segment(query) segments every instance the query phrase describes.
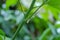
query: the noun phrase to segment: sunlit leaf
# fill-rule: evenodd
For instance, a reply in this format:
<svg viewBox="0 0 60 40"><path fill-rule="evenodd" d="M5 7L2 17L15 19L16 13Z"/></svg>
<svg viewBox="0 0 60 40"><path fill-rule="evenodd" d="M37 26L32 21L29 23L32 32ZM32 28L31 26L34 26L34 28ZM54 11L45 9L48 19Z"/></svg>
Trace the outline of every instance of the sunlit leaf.
<svg viewBox="0 0 60 40"><path fill-rule="evenodd" d="M9 6L13 6L16 5L18 0L6 0L6 7L8 10Z"/></svg>
<svg viewBox="0 0 60 40"><path fill-rule="evenodd" d="M0 40L3 40L1 36L0 35Z"/></svg>
<svg viewBox="0 0 60 40"><path fill-rule="evenodd" d="M3 32L0 28L0 35L5 35L4 30Z"/></svg>
<svg viewBox="0 0 60 40"><path fill-rule="evenodd" d="M49 1L48 4L49 5L60 10L60 0L47 0Z"/></svg>

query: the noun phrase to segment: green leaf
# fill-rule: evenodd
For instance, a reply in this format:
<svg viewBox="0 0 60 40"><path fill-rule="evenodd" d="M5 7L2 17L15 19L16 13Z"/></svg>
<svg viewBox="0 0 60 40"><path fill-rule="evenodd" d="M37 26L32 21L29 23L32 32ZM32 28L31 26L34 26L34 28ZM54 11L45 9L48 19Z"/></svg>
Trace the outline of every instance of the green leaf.
<svg viewBox="0 0 60 40"><path fill-rule="evenodd" d="M40 32L41 34L47 27L48 29L48 26L47 21L44 20L36 16L36 18L35 16L32 20L34 24L34 25Z"/></svg>
<svg viewBox="0 0 60 40"><path fill-rule="evenodd" d="M6 0L6 7L8 10L9 6L14 5L16 5L18 1L19 0Z"/></svg>
<svg viewBox="0 0 60 40"><path fill-rule="evenodd" d="M3 40L1 36L0 35L0 40Z"/></svg>
<svg viewBox="0 0 60 40"><path fill-rule="evenodd" d="M50 28L53 35L57 35L57 33L55 27L55 26L50 23L48 23L49 27Z"/></svg>
<svg viewBox="0 0 60 40"><path fill-rule="evenodd" d="M49 5L60 10L60 0L49 0L48 2L48 6Z"/></svg>
<svg viewBox="0 0 60 40"><path fill-rule="evenodd" d="M0 35L5 35L4 30L3 32L0 28Z"/></svg>
<svg viewBox="0 0 60 40"><path fill-rule="evenodd" d="M0 35L0 40L11 40L11 38L4 36Z"/></svg>
<svg viewBox="0 0 60 40"><path fill-rule="evenodd" d="M38 39L39 40L47 40L47 34L50 33L50 29L48 28L47 28Z"/></svg>
<svg viewBox="0 0 60 40"><path fill-rule="evenodd" d="M58 18L58 14L59 10L56 8L51 7L53 6L47 5L49 6L45 5L43 7L45 11L44 13L46 13L42 16L49 19L50 14L52 14L55 19L57 20Z"/></svg>

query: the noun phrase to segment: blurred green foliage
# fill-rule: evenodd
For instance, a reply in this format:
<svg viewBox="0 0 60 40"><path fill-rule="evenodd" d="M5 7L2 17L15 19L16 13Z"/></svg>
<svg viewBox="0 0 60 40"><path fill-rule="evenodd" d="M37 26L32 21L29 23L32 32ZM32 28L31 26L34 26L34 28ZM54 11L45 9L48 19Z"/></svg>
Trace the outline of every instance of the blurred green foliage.
<svg viewBox="0 0 60 40"><path fill-rule="evenodd" d="M0 0L0 40L60 40L60 0Z"/></svg>

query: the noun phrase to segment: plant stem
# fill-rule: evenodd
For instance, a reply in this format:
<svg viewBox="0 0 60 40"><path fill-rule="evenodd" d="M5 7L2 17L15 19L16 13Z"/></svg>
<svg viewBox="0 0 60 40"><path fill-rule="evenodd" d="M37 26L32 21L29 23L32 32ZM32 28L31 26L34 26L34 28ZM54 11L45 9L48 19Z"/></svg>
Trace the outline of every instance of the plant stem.
<svg viewBox="0 0 60 40"><path fill-rule="evenodd" d="M15 33L12 38L12 40L15 40L16 35L18 34L22 27L24 23L26 23L25 19L32 9L34 5L36 0L33 0L31 5L28 11L25 16L25 17L22 22L23 23L20 23Z"/></svg>
<svg viewBox="0 0 60 40"><path fill-rule="evenodd" d="M22 23L20 23L14 35L13 34L12 40L14 40L16 36L19 32L24 24L25 24L28 19L32 17L39 9L40 8L44 5L44 1L43 4L38 7L35 11L35 12L31 14L31 16L30 16L29 15L29 14L33 8L34 5L36 0L33 0L31 5L28 11L25 16L25 17L22 21ZM27 19L28 15L29 17L29 18L28 17Z"/></svg>
<svg viewBox="0 0 60 40"><path fill-rule="evenodd" d="M30 18L32 18L30 17L34 15L33 14L37 12L39 8L43 6L44 4L44 3L38 7L36 11L28 18L27 17L30 12L31 11L36 0L33 0L33 1L30 8L29 9L29 10L25 16L24 20L22 22L18 27L15 33L12 38L12 40L14 40L17 34L17 32L18 34L24 24L25 22L26 24L26 21Z"/></svg>
<svg viewBox="0 0 60 40"><path fill-rule="evenodd" d="M26 18L26 21L32 17L39 9L40 8L45 4L43 2L35 11L34 13L30 14L30 16Z"/></svg>
<svg viewBox="0 0 60 40"><path fill-rule="evenodd" d="M25 16L25 19L27 17L33 8L34 5L36 0L33 0L29 9Z"/></svg>
<svg viewBox="0 0 60 40"><path fill-rule="evenodd" d="M16 35L18 34L22 27L25 22L24 20L21 24L20 23L15 33L12 38L12 40L15 40Z"/></svg>

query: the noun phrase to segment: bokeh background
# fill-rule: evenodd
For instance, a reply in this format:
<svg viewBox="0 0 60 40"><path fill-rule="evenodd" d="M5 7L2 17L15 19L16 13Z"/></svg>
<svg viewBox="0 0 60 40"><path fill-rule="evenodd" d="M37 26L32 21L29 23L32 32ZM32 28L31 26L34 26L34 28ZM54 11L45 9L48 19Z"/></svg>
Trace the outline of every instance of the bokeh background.
<svg viewBox="0 0 60 40"><path fill-rule="evenodd" d="M5 0L0 0L0 40L12 40L13 37L18 27L22 27L21 28L17 34L16 35L14 39L17 40L60 40L60 0ZM36 2L34 3L33 1L34 1ZM26 17L26 22L25 20ZM18 26L21 25L23 26Z"/></svg>

